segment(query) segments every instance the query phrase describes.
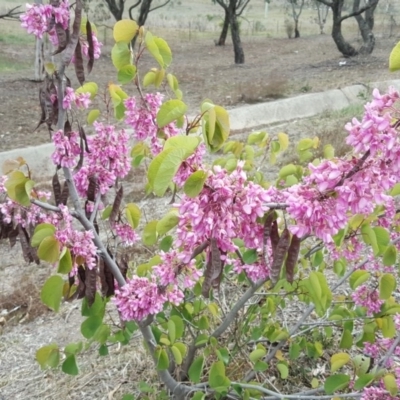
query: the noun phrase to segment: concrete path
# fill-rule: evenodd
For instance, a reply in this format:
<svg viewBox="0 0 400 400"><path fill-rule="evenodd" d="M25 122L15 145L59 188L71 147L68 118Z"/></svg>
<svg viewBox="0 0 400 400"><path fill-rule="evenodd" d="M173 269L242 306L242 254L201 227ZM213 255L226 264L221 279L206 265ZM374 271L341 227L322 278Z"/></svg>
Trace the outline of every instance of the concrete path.
<svg viewBox="0 0 400 400"><path fill-rule="evenodd" d="M245 106L229 110L231 129L233 132L246 130L251 131L261 127L281 123L295 119L308 118L319 114L328 110L339 110L347 107L355 103L365 102L365 94L369 100L370 95L367 87L361 84L339 89L331 90L319 93L312 93L286 99L271 102ZM25 159L33 173L35 181L45 180L54 174L55 170L54 166L49 158L53 150L53 145L50 143L38 146L22 148L0 153L0 167L6 159L15 159L22 156ZM378 88L382 91L386 91L389 86L393 86L400 91L400 80L389 81L369 84L369 88Z"/></svg>

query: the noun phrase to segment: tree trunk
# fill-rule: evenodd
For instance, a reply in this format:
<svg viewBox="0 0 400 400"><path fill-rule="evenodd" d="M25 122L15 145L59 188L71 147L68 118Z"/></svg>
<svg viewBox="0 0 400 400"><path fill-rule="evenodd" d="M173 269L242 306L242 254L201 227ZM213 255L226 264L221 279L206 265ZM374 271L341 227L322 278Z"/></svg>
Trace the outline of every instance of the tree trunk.
<svg viewBox="0 0 400 400"><path fill-rule="evenodd" d="M332 29L332 37L339 51L346 57L352 57L357 55L358 54L357 50L346 41L343 36L341 30L341 21L334 21Z"/></svg>
<svg viewBox="0 0 400 400"><path fill-rule="evenodd" d="M223 26L219 39L216 43L217 46L224 46L226 41L227 36L229 27L229 14L227 10L225 10L225 15L224 19Z"/></svg>
<svg viewBox="0 0 400 400"><path fill-rule="evenodd" d="M300 33L298 27L299 20L297 19L295 19L295 26L294 28L295 32L295 36L293 37L297 38L300 38Z"/></svg>
<svg viewBox="0 0 400 400"><path fill-rule="evenodd" d="M331 7L332 9L333 16L332 37L339 51L346 57L352 57L357 55L358 53L356 49L344 39L341 29L342 25L342 11L344 0L336 0Z"/></svg>
<svg viewBox="0 0 400 400"><path fill-rule="evenodd" d="M230 13L230 20L231 34L234 50L234 56L235 64L244 64L245 60L243 48L241 42L239 28L239 26L235 12L234 11Z"/></svg>
<svg viewBox="0 0 400 400"><path fill-rule="evenodd" d="M138 22L139 27L144 26L148 16L152 2L152 0L143 0L141 4L137 24ZM131 42L132 48L134 48L138 35L137 33L134 38L133 38ZM131 8L130 10L129 9L131 15ZM132 16L131 19L133 19Z"/></svg>
<svg viewBox="0 0 400 400"><path fill-rule="evenodd" d="M123 20L122 19L124 8L124 1L122 0L118 0L118 4L117 5L117 0L105 0L110 11L116 20L117 21Z"/></svg>
<svg viewBox="0 0 400 400"><path fill-rule="evenodd" d="M375 44L375 39L374 35L372 31L374 24L374 12L377 5L376 5L365 11L365 19L361 14L354 16L357 22L360 30L363 41L363 43L359 51L360 54L371 54L374 48ZM358 0L354 0L354 7L353 11L358 10L360 1Z"/></svg>

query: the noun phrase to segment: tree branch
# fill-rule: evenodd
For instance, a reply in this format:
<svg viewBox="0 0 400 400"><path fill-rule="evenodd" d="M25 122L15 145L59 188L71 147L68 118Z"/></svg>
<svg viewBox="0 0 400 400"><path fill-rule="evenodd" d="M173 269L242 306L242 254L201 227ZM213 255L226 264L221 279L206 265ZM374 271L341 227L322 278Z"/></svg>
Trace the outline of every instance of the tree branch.
<svg viewBox="0 0 400 400"><path fill-rule="evenodd" d="M5 19L9 18L11 19L18 20L18 16L22 14L22 11L15 11L22 6L19 6L21 5L17 6L8 11L4 14L0 14L0 19Z"/></svg>
<svg viewBox="0 0 400 400"><path fill-rule="evenodd" d="M331 8L332 8L334 4L332 4L334 3L327 0L316 0L316 1L325 5Z"/></svg>
<svg viewBox="0 0 400 400"><path fill-rule="evenodd" d="M379 0L375 0L369 4L362 7L360 9L349 14L341 17L339 20L340 23L346 19L357 16L363 13L373 7L375 7ZM317 1L322 1L320 0L319 0Z"/></svg>
<svg viewBox="0 0 400 400"><path fill-rule="evenodd" d="M161 5L155 7L149 10L149 13L154 11L167 5L171 0L166 0L166 2Z"/></svg>

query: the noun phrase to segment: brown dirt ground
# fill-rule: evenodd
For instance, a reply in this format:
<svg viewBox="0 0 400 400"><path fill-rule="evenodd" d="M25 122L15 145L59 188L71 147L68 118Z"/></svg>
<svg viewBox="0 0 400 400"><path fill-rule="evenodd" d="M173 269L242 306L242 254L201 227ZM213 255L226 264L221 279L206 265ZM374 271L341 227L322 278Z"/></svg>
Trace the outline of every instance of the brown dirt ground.
<svg viewBox="0 0 400 400"><path fill-rule="evenodd" d="M240 66L234 65L232 44L228 43L225 47L216 47L210 39L194 40L179 40L179 33L165 35L165 39L169 42L174 58L170 69L177 77L191 113L195 113L203 99L210 98L216 103L230 108L239 105L298 95L305 92L317 92L358 83L368 86L371 82L395 79L398 75L388 73L388 56L397 39L392 38L378 37L375 50L371 56L344 59L338 51L329 35L316 35L298 39L246 37L242 40L247 63ZM1 73L0 78L0 151L44 143L50 139L45 127L33 132L40 117L38 94L40 83L30 80L33 74L33 67L15 72ZM106 88L108 82L115 80L115 71L110 59L110 46L106 46L100 59L95 65L93 72L87 78L98 83L101 90ZM18 50L0 41L0 55L14 63L26 63L34 58L32 46L20 44ZM155 62L145 55L142 60L142 76L150 68L155 66ZM134 87L124 89L130 94L134 94ZM68 76L73 77L74 73L71 68ZM339 61L346 61L346 65L340 66Z"/></svg>

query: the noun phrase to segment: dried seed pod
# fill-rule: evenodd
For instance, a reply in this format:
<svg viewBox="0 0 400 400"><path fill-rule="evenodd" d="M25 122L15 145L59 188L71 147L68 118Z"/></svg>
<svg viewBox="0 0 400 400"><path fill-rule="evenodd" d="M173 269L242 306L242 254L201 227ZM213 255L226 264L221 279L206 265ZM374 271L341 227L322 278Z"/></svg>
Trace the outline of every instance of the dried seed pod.
<svg viewBox="0 0 400 400"><path fill-rule="evenodd" d="M120 206L122 201L123 193L123 186L121 186L116 195L109 218L110 225L111 223L112 225L115 221L119 212Z"/></svg>
<svg viewBox="0 0 400 400"><path fill-rule="evenodd" d="M55 201L55 202L57 206L61 204L61 185L58 176L57 172L56 172L53 177L52 180L52 185Z"/></svg>
<svg viewBox="0 0 400 400"><path fill-rule="evenodd" d="M274 212L268 212L267 216L264 223L263 242L263 256L266 263L266 261L268 240L270 237L272 225L273 222L275 217Z"/></svg>
<svg viewBox="0 0 400 400"><path fill-rule="evenodd" d="M216 239L212 238L211 241L211 253L209 256L204 275L204 281L202 287L202 293L205 298L209 298L209 292L211 288L215 285L219 286L219 282L221 277L222 269L223 265L221 259L221 253L218 247Z"/></svg>
<svg viewBox="0 0 400 400"><path fill-rule="evenodd" d="M274 220L271 225L270 236L271 244L273 252L274 254L279 242L280 238L278 230L278 225L276 220Z"/></svg>
<svg viewBox="0 0 400 400"><path fill-rule="evenodd" d="M295 235L293 235L291 241L290 246L288 250L285 266L286 266L286 278L289 283L293 282L294 273L294 269L297 263L298 257L299 255L301 239L299 238Z"/></svg>
<svg viewBox="0 0 400 400"><path fill-rule="evenodd" d="M275 285L279 278L280 272L287 252L289 248L290 242L290 234L289 229L285 228L282 233L278 243L276 249L273 254L273 261L271 269L270 278L273 285Z"/></svg>

